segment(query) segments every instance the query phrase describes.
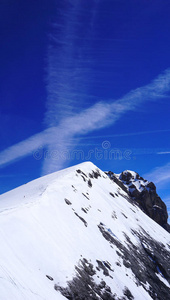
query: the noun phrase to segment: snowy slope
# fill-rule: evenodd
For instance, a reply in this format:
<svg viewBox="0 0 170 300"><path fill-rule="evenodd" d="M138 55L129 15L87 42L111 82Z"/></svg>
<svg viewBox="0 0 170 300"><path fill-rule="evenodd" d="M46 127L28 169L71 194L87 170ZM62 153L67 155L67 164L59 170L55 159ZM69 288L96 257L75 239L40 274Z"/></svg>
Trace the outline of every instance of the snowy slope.
<svg viewBox="0 0 170 300"><path fill-rule="evenodd" d="M149 299L166 299L170 290L169 277L169 265L170 235L162 228L146 215L136 206L132 204L128 195L104 173L91 163L87 162L70 168L38 179L0 196L0 300L27 300L42 299L46 300L65 299L133 299L127 291L130 291L134 298L138 300ZM93 297L88 290L86 298L81 298L81 294L72 298L64 297L71 293L69 289L77 275L85 280L79 269L84 270L85 266L88 267L87 276L89 281L88 288L93 289Z"/></svg>

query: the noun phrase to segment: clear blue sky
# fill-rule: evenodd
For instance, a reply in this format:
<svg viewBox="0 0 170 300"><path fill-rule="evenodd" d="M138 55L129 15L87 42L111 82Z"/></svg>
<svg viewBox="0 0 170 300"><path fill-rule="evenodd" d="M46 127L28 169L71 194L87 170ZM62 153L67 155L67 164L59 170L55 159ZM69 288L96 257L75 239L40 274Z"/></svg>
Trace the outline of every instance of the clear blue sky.
<svg viewBox="0 0 170 300"><path fill-rule="evenodd" d="M0 194L45 174L85 161L90 160L103 170L111 170L116 173L129 169L136 171L147 179L155 181L160 195L169 206L170 200L170 190L169 186L170 176L170 124L169 120L170 102L170 5L169 0L62 0L31 0L27 1L19 0L5 0L0 2L0 19L1 35L0 62L1 68L0 77Z"/></svg>

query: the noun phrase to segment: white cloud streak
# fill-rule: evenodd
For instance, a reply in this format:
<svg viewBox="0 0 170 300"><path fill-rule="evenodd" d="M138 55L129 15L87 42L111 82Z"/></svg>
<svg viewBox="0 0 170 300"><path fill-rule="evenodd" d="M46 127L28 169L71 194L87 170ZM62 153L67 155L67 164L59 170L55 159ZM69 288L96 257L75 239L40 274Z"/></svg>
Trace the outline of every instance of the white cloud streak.
<svg viewBox="0 0 170 300"><path fill-rule="evenodd" d="M170 129L164 129L160 130L152 130L133 132L113 134L106 135L108 134L102 135L95 135L88 137L84 136L86 137L81 137L81 139L86 139L91 140L92 138L92 140L101 138L105 138L106 140L106 138L117 137L126 137L140 135L153 134L157 133L157 134L161 133L170 132ZM156 154L170 154L170 151L163 151L157 150Z"/></svg>
<svg viewBox="0 0 170 300"><path fill-rule="evenodd" d="M100 129L115 123L124 114L135 109L144 102L150 100L156 100L164 97L166 92L170 90L170 72L168 69L164 74L160 76L150 84L132 91L122 98L111 103L100 102L85 110L81 111L81 113L72 115L62 119L58 126L49 128L19 143L0 152L0 165L1 167L23 157L31 154L40 147L48 146L49 151L56 150L60 151L60 153L73 148L74 146L74 140L71 140L76 136L80 136L86 134L89 132ZM65 160L61 161L49 159L45 161L43 172L48 173L59 169L63 167ZM167 88L169 82L169 90ZM156 184L158 179L155 179Z"/></svg>
<svg viewBox="0 0 170 300"><path fill-rule="evenodd" d="M89 99L88 90L89 82L91 82L92 66L89 56L84 55L86 51L86 46L90 47L90 42L84 42L87 37L89 41L94 37L94 28L97 9L99 4L99 0L91 1L91 8L88 12L84 10L83 2L70 0L70 4L64 12L63 19L58 21L53 27L60 30L55 35L55 30L51 36L51 44L49 48L48 59L48 76L47 80L48 84L47 89L48 93L47 106L47 110L45 120L46 126L58 126L58 137L48 144L48 152L53 153L57 150L61 153L71 150L75 145L72 139L76 136L82 136L94 130L99 129L114 123L125 113L136 109L139 105L145 101L165 97L165 93L169 90L170 76L170 70L166 71L148 85L130 92L121 99L108 103L104 102L100 102L89 108L84 110L82 108ZM49 173L56 170L63 168L65 161L64 157L61 159L45 159L43 167L43 174ZM82 13L86 13L87 24L81 23Z"/></svg>
<svg viewBox="0 0 170 300"><path fill-rule="evenodd" d="M50 37L51 44L49 45L47 63L47 106L47 110L45 116L45 124L48 126L56 126L61 120L63 116L67 117L75 113L79 112L87 99L87 87L91 72L91 61L89 57L87 58L84 54L86 47L84 41L86 37L91 37L91 29L93 26L96 8L98 4L96 0L91 2L91 11L83 11L84 5L82 1L76 0L72 1L70 0L66 6L64 12L58 8L59 14L57 21L53 26L53 31ZM82 29L82 22L80 22L82 14L86 14L86 21Z"/></svg>
<svg viewBox="0 0 170 300"><path fill-rule="evenodd" d="M62 138L62 143L63 147L60 146L60 153L61 153L67 150L70 151L75 145L73 139L76 135L80 136L92 131L108 126L115 123L122 116L129 111L136 110L140 105L146 101L150 101L157 100L161 98L166 97L166 92L170 90L170 70L166 70L163 74L160 75L154 80L149 84L143 87L137 89L130 92L122 98L118 100L108 103L104 102L100 102L76 115L71 116L62 120L59 127L65 140ZM43 170L43 174L50 173L63 167L66 161L63 157L63 161L59 160L52 159L44 162ZM55 142L48 146L51 152L58 148L58 141L56 144ZM69 139L69 147L67 143L66 143Z"/></svg>
<svg viewBox="0 0 170 300"><path fill-rule="evenodd" d="M91 11L83 11L83 2L78 0L70 0L67 5L65 11L59 11L57 23L52 26L54 31L51 35L51 38L47 60L47 95L47 108L44 122L46 125L47 129L19 143L0 152L0 168L16 160L31 154L39 148L46 147L49 152L57 150L61 153L69 151L75 147L74 141L74 137L78 138L88 133L113 124L127 112L136 110L141 104L147 101L158 100L166 97L166 93L170 91L170 69L167 70L148 85L133 90L120 99L108 103L104 101L99 102L88 108L88 84L91 79L91 62L89 56L84 55L86 48L84 41L88 36L89 41L93 36L94 21L96 16L97 7L99 3L97 0L91 2L92 7ZM43 174L49 173L57 170L63 168L66 159L53 159L50 155L50 159L45 159L43 167ZM79 21L82 13L86 14L86 24L83 24L83 40L82 37L82 23ZM77 48L77 41L79 41L79 45ZM86 110L81 108L86 106Z"/></svg>
<svg viewBox="0 0 170 300"><path fill-rule="evenodd" d="M38 148L46 145L48 140L49 142L51 138L51 135L53 135L53 129L48 129L40 133L34 135L29 138L10 147L0 152L0 167L1 167L16 160L21 158L30 154L32 154L32 152Z"/></svg>
<svg viewBox="0 0 170 300"><path fill-rule="evenodd" d="M149 180L152 181L160 187L163 185L167 184L167 182L170 182L170 162L164 165L165 166L157 167L152 171L144 175L144 179L145 178Z"/></svg>
<svg viewBox="0 0 170 300"><path fill-rule="evenodd" d="M163 151L161 152L156 153L159 155L170 154L170 151Z"/></svg>

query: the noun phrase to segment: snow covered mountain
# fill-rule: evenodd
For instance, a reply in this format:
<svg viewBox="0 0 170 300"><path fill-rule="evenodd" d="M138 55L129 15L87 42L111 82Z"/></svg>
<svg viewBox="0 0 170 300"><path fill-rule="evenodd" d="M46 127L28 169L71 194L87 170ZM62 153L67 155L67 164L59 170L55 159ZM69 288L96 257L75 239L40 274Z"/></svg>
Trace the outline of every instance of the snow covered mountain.
<svg viewBox="0 0 170 300"><path fill-rule="evenodd" d="M124 171L120 174L115 174L110 171L105 173L110 177L111 181L112 180L118 184L125 192L127 192L134 202L136 204L150 217L169 232L170 234L170 225L167 223L168 219L168 215L167 208L165 204L161 199L156 192L156 188L153 182L150 182L145 179L144 179L137 173L133 171L125 170L127 171Z"/></svg>
<svg viewBox="0 0 170 300"><path fill-rule="evenodd" d="M87 162L49 175L38 179L0 196L0 300L33 300L37 299L50 300L60 299L83 300L102 299L106 300L119 299L135 299L139 300L148 299L168 300L170 293L170 234L141 210L139 206L127 190L119 185L103 172L90 162Z"/></svg>

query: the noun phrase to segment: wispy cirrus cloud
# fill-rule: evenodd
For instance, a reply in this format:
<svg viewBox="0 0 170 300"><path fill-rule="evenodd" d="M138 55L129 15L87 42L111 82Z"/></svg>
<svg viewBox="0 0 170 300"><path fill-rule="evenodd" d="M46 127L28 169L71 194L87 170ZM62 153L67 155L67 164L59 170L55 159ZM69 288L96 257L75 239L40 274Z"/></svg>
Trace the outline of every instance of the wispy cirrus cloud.
<svg viewBox="0 0 170 300"><path fill-rule="evenodd" d="M144 175L144 177L158 185L158 187L159 187L165 184L170 181L170 162L162 166L158 167L157 167L150 172Z"/></svg>
<svg viewBox="0 0 170 300"><path fill-rule="evenodd" d="M62 154L59 159L54 159L51 154L57 150L60 154L70 151L75 147L75 142L74 138L77 137L77 143L80 137L98 129L114 124L124 113L137 109L144 101L155 100L166 97L166 92L169 91L170 75L170 70L166 70L163 74L159 75L154 81L147 85L131 91L122 98L108 102L107 100L99 102L93 97L93 104L95 100L96 104L90 106L89 86L93 83L92 73L93 67L93 60L90 55L91 42L94 38L95 24L95 19L97 16L97 11L100 0L91 0L91 8L87 11L84 6L83 2L78 0L74 1L70 0L64 11L59 9L57 21L53 26L53 31L50 36L50 43L48 51L47 82L47 110L45 116L45 122L46 126L55 128L55 132L52 138L48 139L47 150L50 154L43 164L43 174L49 173L64 167L66 161ZM80 22L83 14L86 14L86 24Z"/></svg>
<svg viewBox="0 0 170 300"><path fill-rule="evenodd" d="M105 102L100 102L88 108L83 110L79 113L75 113L69 116L63 117L57 126L51 127L19 143L0 152L0 165L1 167L23 157L31 154L40 147L46 147L50 151L57 150L61 153L75 147L75 142L74 137L80 137L88 133L113 124L127 112L137 109L140 105L146 101L158 100L158 99L166 97L166 93L170 90L170 70L166 70L163 74L160 75L150 84L132 91L120 99L109 103ZM45 174L59 169L64 166L65 160L53 160L51 156L50 159L45 160L43 168L43 173ZM170 166L168 166L162 169L162 176L155 180L166 179L168 175L163 176L163 174L167 174L164 170L169 170ZM158 94L157 97L155 96L158 90ZM152 173L156 175L156 171Z"/></svg>
<svg viewBox="0 0 170 300"><path fill-rule="evenodd" d="M92 38L93 32L93 27L96 11L99 0L92 0L90 5L91 9L85 9L82 1L76 0L75 1L69 0L63 12L63 8L58 7L58 17L56 17L57 22L52 25L52 32L49 36L50 40L50 44L48 48L47 61L47 110L45 114L45 124L48 126L56 126L63 117L67 117L73 114L81 111L82 107L88 107L87 102L88 104L90 96L88 92L89 81L91 78L91 68L93 62L89 55L87 57L86 52L89 51L90 44L85 42L86 38ZM86 18L82 25L81 19L84 14L86 14Z"/></svg>
<svg viewBox="0 0 170 300"><path fill-rule="evenodd" d="M109 101L107 99L99 102L98 99L93 99L96 103L90 106L89 98L92 97L89 92L89 86L92 82L91 69L92 71L93 60L89 54L90 43L86 44L85 40L93 40L93 34L95 19L97 12L98 0L92 0L90 3L92 9L84 10L83 1L75 0L69 0L65 6L58 7L57 22L53 24L47 58L47 80L47 95L46 112L44 120L47 129L19 143L0 152L0 167L33 153L43 146L51 153L57 150L61 153L69 151L75 147L75 136L77 140L88 133L113 124L125 114L130 111L134 111L145 102L150 101L156 101L165 98L170 90L170 69L168 69L149 84L131 91L120 99ZM44 160L43 167L43 175L64 167L65 161L64 156L54 160L50 154L49 159ZM86 14L85 23L80 22L82 14Z"/></svg>
<svg viewBox="0 0 170 300"><path fill-rule="evenodd" d="M136 110L140 105L147 101L156 101L159 99L166 97L166 93L170 90L170 70L168 69L162 74L161 74L154 80L149 84L131 91L122 98L112 102L108 103L105 101L97 103L93 106L87 109L83 110L77 114L73 114L67 118L63 117L59 126L62 133L62 143L56 142L49 143L48 148L51 153L58 149L62 153L69 151L75 147L75 141L72 140L76 136L81 136L87 134L87 133L113 124L127 112ZM62 159L51 159L51 156L50 159L44 161L43 170L43 174L49 173L53 171L57 170L63 167L65 162L64 156ZM50 117L50 112L48 112L48 116ZM69 146L67 145L69 140Z"/></svg>
<svg viewBox="0 0 170 300"><path fill-rule="evenodd" d="M52 128L48 128L50 129L47 129L42 132L36 134L27 139L24 140L12 146L7 148L4 150L0 152L0 167L2 167L14 161L31 154L33 153L33 151L40 147L47 145L49 143L46 141L50 141L52 137L53 135L54 137L54 129Z"/></svg>
<svg viewBox="0 0 170 300"><path fill-rule="evenodd" d="M162 155L166 154L170 154L170 151L160 151L162 152L157 152L157 154Z"/></svg>
<svg viewBox="0 0 170 300"><path fill-rule="evenodd" d="M158 133L156 134L170 132L170 129L164 129L160 130L158 129L156 130L139 131L135 132L121 133L120 133L100 135L96 135L88 137L83 137L83 139L95 139L104 138L119 137L134 136L150 134L153 134ZM170 151L163 151L159 149L160 150L155 149L155 153L158 154L170 154Z"/></svg>

